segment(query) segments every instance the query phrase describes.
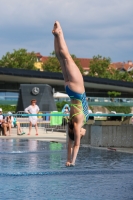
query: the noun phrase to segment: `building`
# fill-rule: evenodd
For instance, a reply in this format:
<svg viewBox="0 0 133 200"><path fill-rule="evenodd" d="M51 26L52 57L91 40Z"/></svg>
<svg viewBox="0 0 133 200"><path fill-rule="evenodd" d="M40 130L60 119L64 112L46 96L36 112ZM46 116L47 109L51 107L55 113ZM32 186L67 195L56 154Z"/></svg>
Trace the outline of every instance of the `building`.
<svg viewBox="0 0 133 200"><path fill-rule="evenodd" d="M35 65L38 70L39 71L30 70L14 69L10 70L10 68L4 68L0 67L0 103L3 101L8 100L12 100L16 101L17 98L18 100L18 93L20 85L21 84L43 83L51 85L55 90L56 91L65 93L63 78L62 73L56 73L44 72L42 68L42 66L48 59L48 57L44 56L43 57L40 53L36 53L37 59ZM85 85L87 96L92 97L107 97L107 92L110 90L115 91L119 91L122 93L122 97L124 98L133 97L133 83L128 82L111 80L107 79L98 78L94 77L84 76ZM129 72L133 70L133 65L132 61L131 61L126 62L128 63L124 62L111 63L111 67L122 72L125 71ZM91 59L85 58L78 58L76 59L80 61L80 63L84 70L84 75L88 74L89 72L89 68Z"/></svg>
<svg viewBox="0 0 133 200"><path fill-rule="evenodd" d="M38 71L34 70L14 69L0 67L0 103L3 101L17 98L18 92L19 92L20 84L47 84L51 86L55 92L60 92L65 93L64 80L62 73L48 72ZM86 88L86 93L88 97L109 97L108 95L108 91L116 91L121 92L121 98L133 98L133 82L129 82L114 80L103 78L93 77L87 76L83 76L84 80L85 90Z"/></svg>
<svg viewBox="0 0 133 200"><path fill-rule="evenodd" d="M37 62L34 64L36 68L40 70L41 71L43 71L42 65L48 60L48 57L44 56L42 56L39 52L37 53L36 54L37 58Z"/></svg>
<svg viewBox="0 0 133 200"><path fill-rule="evenodd" d="M133 63L130 59L130 61L124 62L115 62L110 64L110 68L111 67L122 72L122 71L126 71L129 72L133 70ZM85 75L89 74L89 70L90 62L92 59L88 58L77 58L77 59L80 63L84 71L84 75ZM43 71L42 66L48 59L48 57L46 56L42 56L39 52L37 53L36 54L37 58L37 62L35 63L35 67L39 69L41 71Z"/></svg>

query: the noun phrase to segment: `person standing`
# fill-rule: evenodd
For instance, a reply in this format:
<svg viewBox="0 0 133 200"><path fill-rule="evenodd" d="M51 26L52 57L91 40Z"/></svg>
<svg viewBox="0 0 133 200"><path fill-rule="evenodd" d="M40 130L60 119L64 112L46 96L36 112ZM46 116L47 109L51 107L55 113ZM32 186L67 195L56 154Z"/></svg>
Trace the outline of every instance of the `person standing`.
<svg viewBox="0 0 133 200"><path fill-rule="evenodd" d="M39 108L37 104L36 106L36 102L38 102L34 99L31 100L31 105L29 105L26 109L25 107L25 112L29 114L37 114L38 113L40 109ZM33 115L29 116L29 131L28 135L32 134L31 133L32 124L34 126L35 126L36 131L36 135L38 135L38 131L37 120L38 119L37 116L31 116Z"/></svg>

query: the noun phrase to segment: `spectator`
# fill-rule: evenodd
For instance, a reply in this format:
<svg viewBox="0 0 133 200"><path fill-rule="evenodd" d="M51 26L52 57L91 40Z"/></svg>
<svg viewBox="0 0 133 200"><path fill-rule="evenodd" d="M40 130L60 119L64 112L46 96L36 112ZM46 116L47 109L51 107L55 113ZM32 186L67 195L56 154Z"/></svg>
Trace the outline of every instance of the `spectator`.
<svg viewBox="0 0 133 200"><path fill-rule="evenodd" d="M65 109L64 113L70 113L68 107L65 107Z"/></svg>
<svg viewBox="0 0 133 200"><path fill-rule="evenodd" d="M88 105L88 110L89 114L93 113L89 106ZM89 116L90 121L91 120L94 120L94 116Z"/></svg>
<svg viewBox="0 0 133 200"><path fill-rule="evenodd" d="M63 108L62 107L62 112L65 113L70 113L70 108L68 104L65 104Z"/></svg>
<svg viewBox="0 0 133 200"><path fill-rule="evenodd" d="M11 127L17 127L17 135L22 135L26 133L24 131L23 133L20 126L20 122L17 121L15 117L11 116L12 114L10 111L6 114L10 114L9 115L11 118Z"/></svg>
<svg viewBox="0 0 133 200"><path fill-rule="evenodd" d="M2 108L0 108L0 129L2 132L2 136L4 133L2 125L3 123L5 118L3 114L2 113Z"/></svg>
<svg viewBox="0 0 133 200"><path fill-rule="evenodd" d="M34 99L31 100L31 105L26 108L25 107L25 112L29 114L37 114L39 112L39 108L36 104L36 100ZM38 131L37 120L38 119L37 116L31 116L33 115L29 116L29 131L28 135L30 135L31 131L32 125L34 125L36 130L36 135L38 135Z"/></svg>
<svg viewBox="0 0 133 200"><path fill-rule="evenodd" d="M63 108L62 109L62 113L67 114L71 113L70 112L70 108L68 104L65 104ZM68 122L69 116L64 116L62 120L62 125L66 125Z"/></svg>
<svg viewBox="0 0 133 200"><path fill-rule="evenodd" d="M92 109L91 111L90 107L88 107L88 112L91 113L92 113Z"/></svg>
<svg viewBox="0 0 133 200"><path fill-rule="evenodd" d="M4 135L7 136L7 131L9 131L9 137L11 134L11 128L12 120L12 116L8 115L10 116L6 116L2 124L3 129L4 131Z"/></svg>

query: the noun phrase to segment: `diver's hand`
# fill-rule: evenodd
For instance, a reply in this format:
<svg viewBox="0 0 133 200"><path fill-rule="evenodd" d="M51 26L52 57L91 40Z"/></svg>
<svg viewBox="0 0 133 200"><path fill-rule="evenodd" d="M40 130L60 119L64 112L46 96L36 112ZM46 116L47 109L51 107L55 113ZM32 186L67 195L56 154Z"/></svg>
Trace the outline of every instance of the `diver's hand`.
<svg viewBox="0 0 133 200"><path fill-rule="evenodd" d="M71 163L68 161L66 162L66 166L70 166Z"/></svg>
<svg viewBox="0 0 133 200"><path fill-rule="evenodd" d="M72 167L76 165L74 163L66 162L66 166L68 167Z"/></svg>

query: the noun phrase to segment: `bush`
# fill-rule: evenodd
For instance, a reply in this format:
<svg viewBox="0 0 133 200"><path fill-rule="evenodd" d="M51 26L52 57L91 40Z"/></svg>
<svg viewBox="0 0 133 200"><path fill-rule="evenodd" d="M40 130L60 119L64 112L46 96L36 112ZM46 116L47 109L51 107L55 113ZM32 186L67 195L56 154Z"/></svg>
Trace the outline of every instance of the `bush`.
<svg viewBox="0 0 133 200"><path fill-rule="evenodd" d="M62 112L61 111L65 104L66 104L70 105L71 104L66 101L61 101L63 102L57 102L56 104L58 112Z"/></svg>
<svg viewBox="0 0 133 200"><path fill-rule="evenodd" d="M115 111L117 113L123 113L127 114L131 113L131 108L127 106L128 107L120 106L115 107L117 106L106 106L106 108L110 111Z"/></svg>
<svg viewBox="0 0 133 200"><path fill-rule="evenodd" d="M16 110L16 106L6 105L0 105L0 108L2 108L4 114L4 112L10 112L8 111L12 112L15 112Z"/></svg>

